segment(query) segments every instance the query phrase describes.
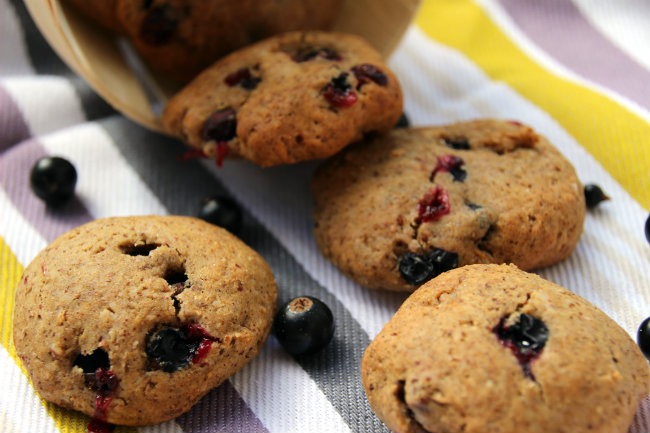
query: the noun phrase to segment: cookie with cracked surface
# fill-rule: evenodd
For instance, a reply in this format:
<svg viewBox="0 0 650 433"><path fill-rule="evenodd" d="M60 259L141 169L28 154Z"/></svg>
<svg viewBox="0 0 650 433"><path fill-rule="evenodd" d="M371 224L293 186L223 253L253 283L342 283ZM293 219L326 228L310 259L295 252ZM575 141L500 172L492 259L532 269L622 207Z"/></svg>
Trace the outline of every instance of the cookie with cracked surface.
<svg viewBox="0 0 650 433"><path fill-rule="evenodd" d="M168 132L209 156L220 155L227 149L261 166L272 166L328 157L370 133L385 133L393 127L402 113L402 94L398 79L384 63L379 53L360 37L348 34L327 32L291 32L268 39L238 51L218 61L167 102L163 115L163 125Z"/></svg>
<svg viewBox="0 0 650 433"><path fill-rule="evenodd" d="M586 209L581 185L571 164L544 138L529 127L513 121L483 119L436 127L411 128L394 130L390 134L350 146L317 169L312 183L316 240L324 255L359 284L370 288L411 291L444 270L473 263L513 263L527 271L556 263L570 255L581 236Z"/></svg>
<svg viewBox="0 0 650 433"><path fill-rule="evenodd" d="M224 55L270 36L289 31L304 30L328 30L340 13L342 0L242 0L235 2L224 0L197 1L193 0L150 0L144 1L118 0L117 17L137 51L152 68L165 75L181 82L187 82Z"/></svg>
<svg viewBox="0 0 650 433"><path fill-rule="evenodd" d="M422 286L409 297L366 349L362 363L362 379L370 404L380 419L393 431L404 433L428 432L467 433L555 432L562 433L626 433L640 402L650 389L650 373L647 362L627 332L593 304L564 288L511 265L469 265L442 274Z"/></svg>
<svg viewBox="0 0 650 433"><path fill-rule="evenodd" d="M13 330L15 348L39 394L48 401L79 411L109 424L142 425L162 422L184 413L205 394L240 369L256 355L269 332L275 307L277 292L274 276L265 261L245 244L224 230L195 218L176 216L135 216L98 219L65 233L40 252L25 270L17 288Z"/></svg>

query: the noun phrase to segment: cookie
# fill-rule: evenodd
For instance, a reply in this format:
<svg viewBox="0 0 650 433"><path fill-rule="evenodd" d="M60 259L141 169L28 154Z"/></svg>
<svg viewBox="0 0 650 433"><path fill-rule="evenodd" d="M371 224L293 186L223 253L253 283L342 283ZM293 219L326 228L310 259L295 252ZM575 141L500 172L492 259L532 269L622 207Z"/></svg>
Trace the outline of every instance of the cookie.
<svg viewBox="0 0 650 433"><path fill-rule="evenodd" d="M446 272L425 284L410 296L366 349L362 363L362 382L371 406L382 421L394 432L499 433L523 432L532 433L626 433L640 402L650 389L650 374L647 362L630 336L614 321L598 308L571 292L536 275L519 270L513 265L470 265Z"/></svg>
<svg viewBox="0 0 650 433"><path fill-rule="evenodd" d="M190 80L216 60L233 51L270 36L288 31L299 30L325 30L332 26L341 9L342 0L289 0L279 1L257 0L242 0L235 2L223 0L198 1L188 0L150 0L144 1L118 0L117 14L122 27L143 59L156 71L184 83Z"/></svg>
<svg viewBox="0 0 650 433"><path fill-rule="evenodd" d="M396 129L389 134L350 147L318 167L313 179L315 238L324 255L359 284L370 288L411 291L444 270L473 263L513 263L525 270L541 268L555 263L570 255L581 236L586 210L583 189L571 164L544 138L529 127L513 121L482 119L437 127Z"/></svg>
<svg viewBox="0 0 650 433"><path fill-rule="evenodd" d="M271 269L261 257L227 231L195 218L176 216L134 216L99 219L65 233L50 244L30 263L17 287L13 334L16 351L29 374L36 390L47 401L82 412L107 423L135 426L162 422L184 413L205 394L240 369L256 355L269 332L276 303L277 289Z"/></svg>
<svg viewBox="0 0 650 433"><path fill-rule="evenodd" d="M207 155L220 157L224 152L230 151L261 166L288 164L327 157L370 133L386 133L398 121L402 111L402 94L398 79L383 62L380 54L362 38L349 34L326 32L290 32L263 41L238 51L218 61L167 102L163 115L163 124L166 131Z"/></svg>

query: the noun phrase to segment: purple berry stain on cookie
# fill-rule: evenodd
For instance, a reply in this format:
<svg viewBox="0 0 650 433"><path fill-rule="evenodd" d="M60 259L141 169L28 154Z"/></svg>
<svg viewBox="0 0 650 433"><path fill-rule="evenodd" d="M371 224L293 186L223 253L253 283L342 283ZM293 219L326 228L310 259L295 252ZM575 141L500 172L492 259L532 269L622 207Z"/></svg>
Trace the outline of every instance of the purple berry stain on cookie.
<svg viewBox="0 0 650 433"><path fill-rule="evenodd" d="M337 51L331 48L327 47L301 46L291 55L292 60L298 63L302 63L318 58L320 58L331 61L341 61L342 57Z"/></svg>
<svg viewBox="0 0 650 433"><path fill-rule="evenodd" d="M151 9L147 12L142 22L140 29L140 36L143 41L149 45L158 46L163 45L171 40L175 32L179 22L176 9L167 4L162 4Z"/></svg>
<svg viewBox="0 0 650 433"><path fill-rule="evenodd" d="M256 88L261 79L260 77L254 76L249 68L245 67L230 74L224 79L224 83L231 87L239 86L247 90L252 90Z"/></svg>
<svg viewBox="0 0 650 433"><path fill-rule="evenodd" d="M386 86L388 83L388 78L380 69L375 66L371 64L363 64L352 67L351 69L358 81L357 90L358 90L364 85L373 82L381 86Z"/></svg>
<svg viewBox="0 0 650 433"><path fill-rule="evenodd" d="M213 112L204 123L201 132L201 136L204 141L216 141L216 162L219 167L222 166L224 158L226 157L230 150L227 142L236 137L237 122L236 111L231 108L225 108Z"/></svg>
<svg viewBox="0 0 650 433"><path fill-rule="evenodd" d="M463 159L457 156L453 155L443 155L437 157L437 164L431 174L430 179L432 182L435 177L437 173L444 172L449 172L453 177L454 181L463 182L466 178L467 172L461 167L464 163Z"/></svg>
<svg viewBox="0 0 650 433"><path fill-rule="evenodd" d="M164 326L154 332L148 337L145 349L153 369L159 369L169 373L174 372L186 367L191 363L195 364L199 363L206 357L210 350L213 342L218 340L213 337L201 326L195 323L190 323L179 328L171 326Z"/></svg>
<svg viewBox="0 0 650 433"><path fill-rule="evenodd" d="M525 376L533 380L535 379L531 369L531 363L539 357L549 337L549 330L543 321L529 314L523 313L519 315L514 323L509 323L508 317L502 318L499 323L493 330L502 345L511 350L517 359L523 371Z"/></svg>
<svg viewBox="0 0 650 433"><path fill-rule="evenodd" d="M204 123L201 133L202 139L205 141L227 142L233 139L236 135L237 119L235 110L231 108L223 108L212 113Z"/></svg>
<svg viewBox="0 0 650 433"><path fill-rule="evenodd" d="M402 277L408 284L418 286L446 271L456 268L459 263L459 259L458 254L438 248L420 254L412 253L406 253L400 257L398 265L399 271Z"/></svg>
<svg viewBox="0 0 650 433"><path fill-rule="evenodd" d="M342 72L341 74L331 80L322 90L324 98L333 106L339 108L346 108L350 107L356 103L358 98L352 87L347 81L348 73Z"/></svg>
<svg viewBox="0 0 650 433"><path fill-rule="evenodd" d="M113 431L114 426L105 422L107 415L107 411L119 385L119 378L110 368L109 356L105 350L98 348L88 355L80 354L74 360L73 365L82 369L84 376L84 382L87 387L96 393L95 398L95 406L93 418L88 425L88 431L92 433L101 433Z"/></svg>
<svg viewBox="0 0 650 433"><path fill-rule="evenodd" d="M444 188L438 185L437 185L425 194L418 203L418 215L416 221L418 223L437 221L445 215L450 214L451 208L448 194Z"/></svg>

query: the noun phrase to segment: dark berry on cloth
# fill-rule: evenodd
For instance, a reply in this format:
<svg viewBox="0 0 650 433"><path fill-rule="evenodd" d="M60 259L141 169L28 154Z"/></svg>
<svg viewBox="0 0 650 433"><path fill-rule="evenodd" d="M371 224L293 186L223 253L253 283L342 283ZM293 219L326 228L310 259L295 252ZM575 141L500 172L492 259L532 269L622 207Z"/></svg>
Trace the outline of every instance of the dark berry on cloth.
<svg viewBox="0 0 650 433"><path fill-rule="evenodd" d="M642 321L637 331L637 343L642 352L647 359L650 360L650 316Z"/></svg>
<svg viewBox="0 0 650 433"><path fill-rule="evenodd" d="M331 311L327 305L318 299L310 296L302 296L293 299L282 306L274 317L273 333L287 352L295 356L313 354L323 349L330 341L334 335L335 327L334 319Z"/></svg>
<svg viewBox="0 0 650 433"><path fill-rule="evenodd" d="M584 193L585 197L586 205L588 209L592 209L598 206L603 201L609 200L609 198L599 186L594 184L586 184L584 187Z"/></svg>
<svg viewBox="0 0 650 433"><path fill-rule="evenodd" d="M646 220L645 225L645 235L646 239L650 244L650 214L649 214Z"/></svg>
<svg viewBox="0 0 650 433"><path fill-rule="evenodd" d="M60 206L71 198L74 194L77 181L77 173L75 167L67 160L63 158L55 156L45 156L36 161L31 170L30 177L30 186L35 195L51 206Z"/></svg>
<svg viewBox="0 0 650 433"><path fill-rule="evenodd" d="M440 249L435 249L431 251L423 254L407 253L400 257L398 265L399 271L403 279L410 285L418 286L446 271L456 268L459 262L458 254Z"/></svg>
<svg viewBox="0 0 650 433"><path fill-rule="evenodd" d="M232 108L225 108L213 112L204 123L201 134L203 140L208 141L213 140L219 142L227 142L236 137L237 122L236 113Z"/></svg>
<svg viewBox="0 0 650 433"><path fill-rule="evenodd" d="M492 330L497 336L502 345L510 349L517 359L525 375L534 380L534 376L530 367L531 362L539 356L543 349L549 337L549 330L543 321L529 314L522 313L518 317L515 323L508 323L508 317L502 318L498 325Z"/></svg>
<svg viewBox="0 0 650 433"><path fill-rule="evenodd" d="M406 128L410 126L410 121L407 115L403 112L395 125L395 128Z"/></svg>
<svg viewBox="0 0 650 433"><path fill-rule="evenodd" d="M243 220L243 212L241 206L233 198L223 195L216 195L202 200L199 212L198 217L210 223L221 227L227 230L233 234L237 235L241 232Z"/></svg>

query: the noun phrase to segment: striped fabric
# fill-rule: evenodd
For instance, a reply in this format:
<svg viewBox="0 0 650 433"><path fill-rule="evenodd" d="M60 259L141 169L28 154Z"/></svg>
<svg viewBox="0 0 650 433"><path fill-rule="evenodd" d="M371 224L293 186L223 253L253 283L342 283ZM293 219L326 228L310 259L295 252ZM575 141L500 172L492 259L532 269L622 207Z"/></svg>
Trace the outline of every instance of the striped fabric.
<svg viewBox="0 0 650 433"><path fill-rule="evenodd" d="M44 402L35 394L12 347L11 334L14 289L26 264L55 237L80 224L106 216L148 214L196 214L201 198L221 191L233 195L246 210L242 239L267 258L278 280L281 301L305 293L324 300L334 311L337 328L333 343L320 355L303 361L290 357L271 336L258 357L228 381L210 393L188 413L166 424L141 428L117 428L117 432L185 433L240 432L387 432L369 408L360 381L359 363L366 346L403 301L406 295L368 291L352 283L320 256L311 234L309 179L316 164L307 163L289 167L261 169L241 161L229 161L221 168L204 161L178 162L185 148L177 142L149 132L116 113L63 64L38 33L21 0L0 0L0 431L10 433L57 432L85 432L89 418ZM426 0L390 61L404 88L406 112L414 125L435 125L480 117L510 118L527 123L549 138L575 166L583 183L599 183L612 199L587 215L584 233L575 253L567 261L538 272L544 277L565 286L601 307L634 337L641 321L650 314L650 247L642 234L650 203L650 3L646 0ZM29 191L28 174L35 159L50 153L71 159L80 173L76 200L59 212L51 212ZM650 399L643 401L629 433L650 433Z"/></svg>

